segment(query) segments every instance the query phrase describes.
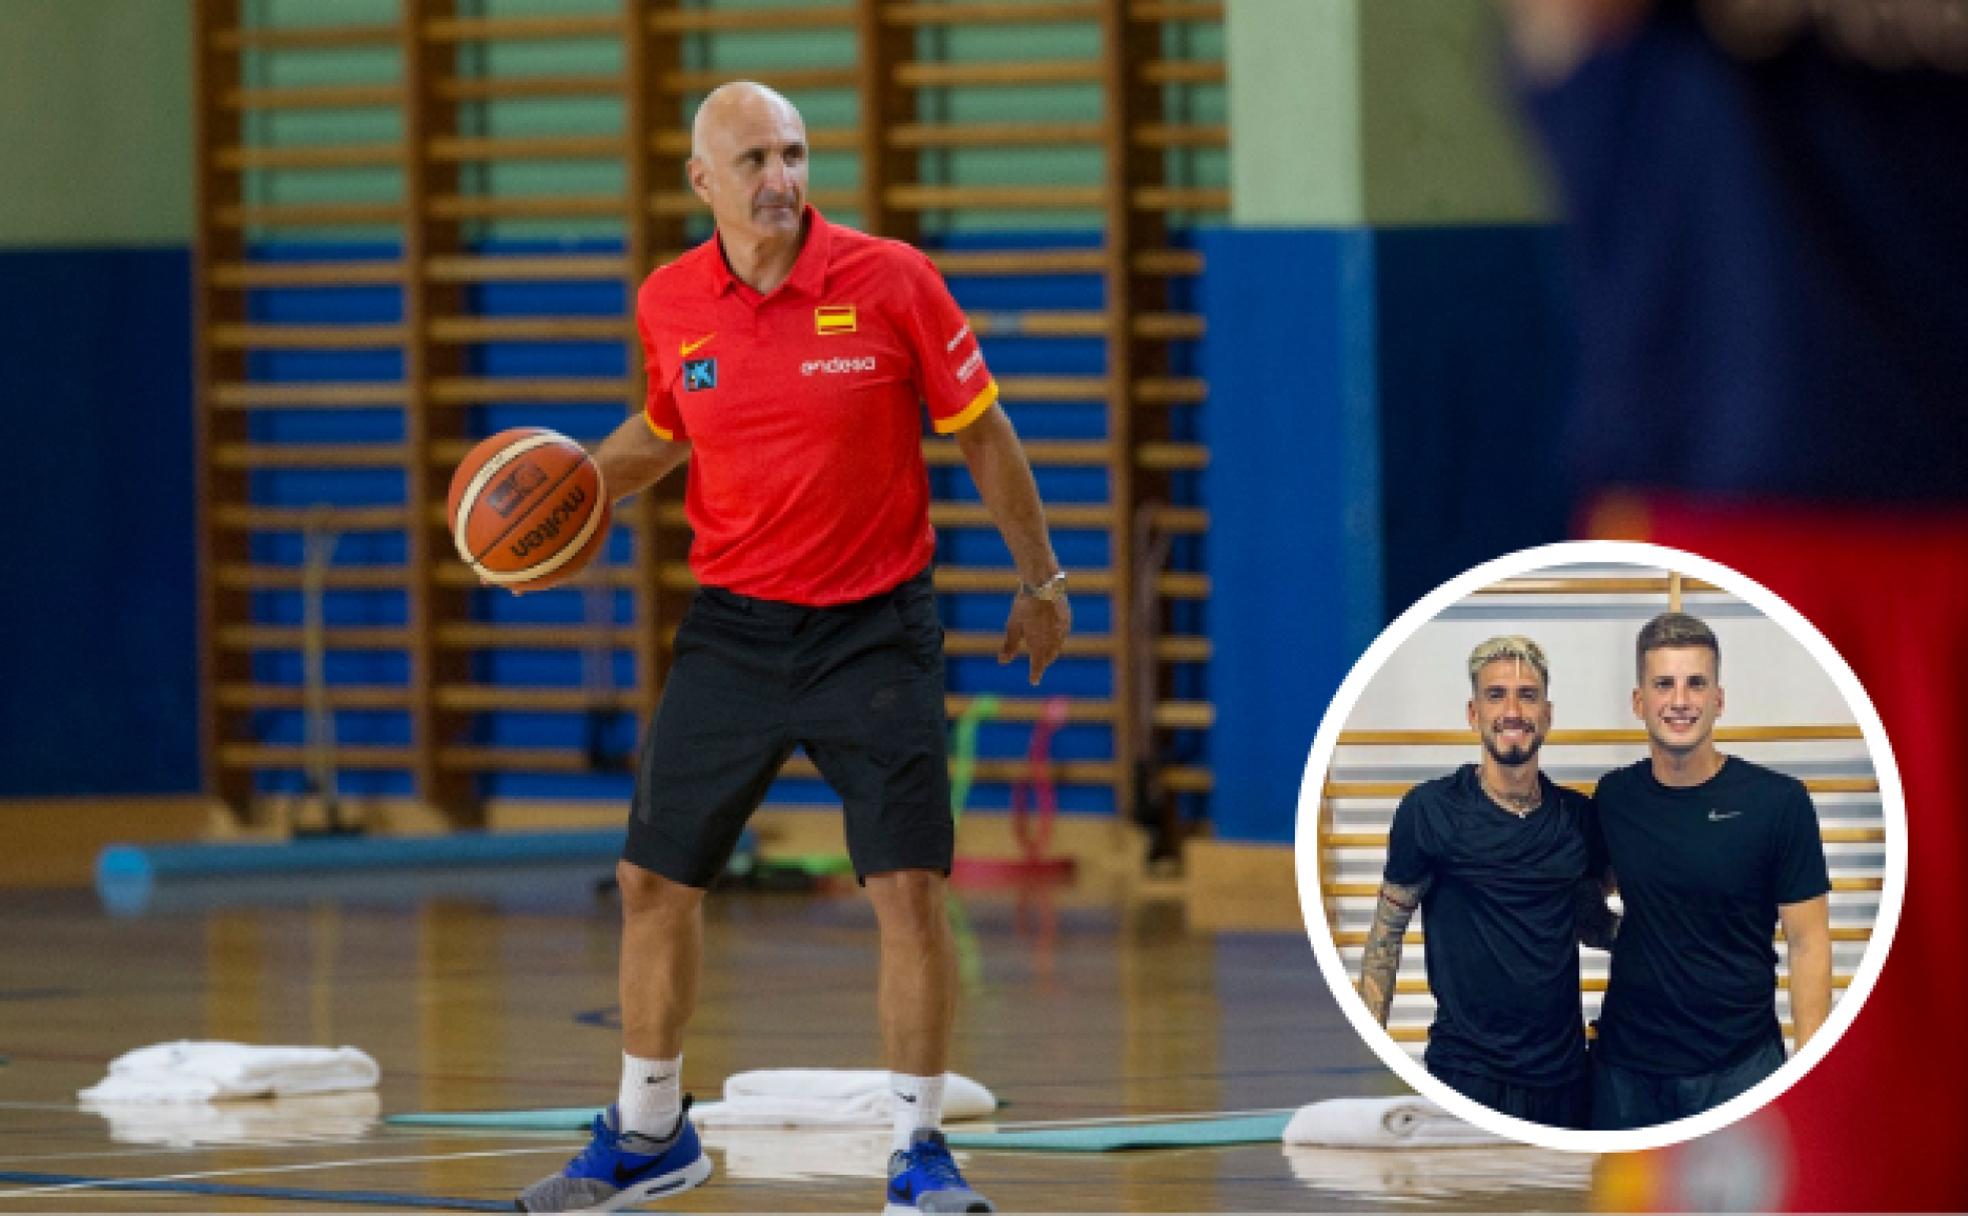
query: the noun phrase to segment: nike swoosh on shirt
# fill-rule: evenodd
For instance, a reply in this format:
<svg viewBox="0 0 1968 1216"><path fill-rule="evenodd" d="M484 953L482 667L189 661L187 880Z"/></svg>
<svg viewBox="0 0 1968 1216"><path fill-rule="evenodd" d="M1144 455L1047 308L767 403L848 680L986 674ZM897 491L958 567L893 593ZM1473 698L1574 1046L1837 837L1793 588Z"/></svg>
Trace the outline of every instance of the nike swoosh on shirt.
<svg viewBox="0 0 1968 1216"><path fill-rule="evenodd" d="M687 357L714 339L716 335L713 333L691 342L685 342L680 345L680 357Z"/></svg>
<svg viewBox="0 0 1968 1216"><path fill-rule="evenodd" d="M1738 816L1743 812L1735 811L1725 813L1718 810L1711 809L1708 815L1709 821L1714 822L1730 819Z"/></svg>

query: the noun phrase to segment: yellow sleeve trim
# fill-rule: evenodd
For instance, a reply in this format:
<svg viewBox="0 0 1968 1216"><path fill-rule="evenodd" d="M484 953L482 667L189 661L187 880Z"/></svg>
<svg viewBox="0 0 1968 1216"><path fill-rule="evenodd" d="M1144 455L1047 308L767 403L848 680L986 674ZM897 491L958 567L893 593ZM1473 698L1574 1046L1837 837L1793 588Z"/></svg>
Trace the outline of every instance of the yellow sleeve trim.
<svg viewBox="0 0 1968 1216"><path fill-rule="evenodd" d="M666 442L676 442L674 434L657 425L645 409L643 416L650 430L660 439Z"/></svg>
<svg viewBox="0 0 1968 1216"><path fill-rule="evenodd" d="M999 389L993 377L973 400L957 414L945 419L933 420L933 428L937 434L950 434L967 427L998 401Z"/></svg>

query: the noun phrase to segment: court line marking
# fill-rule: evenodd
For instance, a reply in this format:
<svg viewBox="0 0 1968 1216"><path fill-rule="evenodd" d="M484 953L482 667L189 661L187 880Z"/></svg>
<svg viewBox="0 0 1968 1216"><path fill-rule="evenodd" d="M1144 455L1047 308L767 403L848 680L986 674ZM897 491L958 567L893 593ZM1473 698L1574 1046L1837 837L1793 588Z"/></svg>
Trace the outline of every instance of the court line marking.
<svg viewBox="0 0 1968 1216"><path fill-rule="evenodd" d="M269 1150L320 1148L338 1148L343 1150L363 1145L403 1144L402 1137L389 1135L364 1136L315 1140L281 1139L226 1141L178 1145L166 1144L144 1145L136 1142L114 1148L80 1149L49 1153L0 1155L0 1166L18 1163L70 1159L115 1159L131 1157L164 1157L238 1150Z"/></svg>
<svg viewBox="0 0 1968 1216"><path fill-rule="evenodd" d="M401 1210L424 1209L484 1211L507 1211L507 1202L469 1198L380 1191L326 1190L188 1181L153 1181L87 1180L98 1184L92 1192L70 1191L62 1197L86 1201L100 1198L102 1192L222 1196L389 1207ZM10 1174L0 1173L0 1179L21 1181L27 1178L77 1180L73 1175Z"/></svg>
<svg viewBox="0 0 1968 1216"><path fill-rule="evenodd" d="M1148 1123L1175 1123L1295 1113L1300 1107L1284 1107L1229 1111L1187 1112L1124 1116L1097 1116L1075 1119L1041 1120L990 1123L993 1130L1041 1130L1051 1128L1119 1126ZM955 1125L944 1130L966 1131L967 1125Z"/></svg>
<svg viewBox="0 0 1968 1216"><path fill-rule="evenodd" d="M175 1182L249 1175L268 1175L362 1166L441 1162L468 1159L547 1153L567 1154L567 1147L559 1145L435 1154L362 1158L236 1168L124 1179L93 1179L46 1186L0 1191L0 1200L91 1189L135 1188L147 1183Z"/></svg>
<svg viewBox="0 0 1968 1216"><path fill-rule="evenodd" d="M563 1144L433 1154L403 1155L257 1166L130 1178L85 1179L49 1185L0 1191L0 1200L94 1190L139 1190L165 1184L250 1175L273 1175L361 1166L427 1163L548 1153L566 1153ZM1069 1127L1121 1126L1140 1123L1197 1121L1224 1118L1291 1113L1296 1107L1228 1111L1167 1113L1148 1115L1093 1117L1074 1119L1018 1121L992 1125L996 1130L1023 1130Z"/></svg>

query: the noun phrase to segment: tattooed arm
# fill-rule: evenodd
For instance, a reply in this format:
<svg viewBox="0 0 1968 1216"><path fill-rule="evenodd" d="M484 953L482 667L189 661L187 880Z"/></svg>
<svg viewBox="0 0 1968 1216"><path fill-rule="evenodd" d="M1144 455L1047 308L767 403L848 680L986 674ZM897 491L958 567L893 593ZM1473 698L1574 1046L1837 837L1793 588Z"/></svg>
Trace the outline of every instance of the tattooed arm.
<svg viewBox="0 0 1968 1216"><path fill-rule="evenodd" d="M1429 881L1425 879L1408 887L1384 881L1381 887L1373 921L1364 950L1360 988L1361 995L1378 1023L1386 1025L1394 993L1404 935Z"/></svg>

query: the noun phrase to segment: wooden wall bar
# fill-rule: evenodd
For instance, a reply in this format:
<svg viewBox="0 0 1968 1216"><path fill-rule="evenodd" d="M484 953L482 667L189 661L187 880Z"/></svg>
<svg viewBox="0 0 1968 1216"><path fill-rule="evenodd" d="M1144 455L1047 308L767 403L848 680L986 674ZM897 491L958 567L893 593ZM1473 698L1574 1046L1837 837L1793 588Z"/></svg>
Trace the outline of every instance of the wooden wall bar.
<svg viewBox="0 0 1968 1216"><path fill-rule="evenodd" d="M1030 283L1031 303L972 312L989 356L994 341L1098 342L1103 372L999 375L1042 477L1100 476L1106 495L1056 500L1054 527L1103 540L1104 560L1071 562L1077 600L1106 607L1107 629L1083 611L1075 661L1105 665L1104 691L1075 694L1070 719L1111 734L1111 753L1068 757L1055 774L1065 786L1098 790L1123 815L1137 802L1138 758L1169 796L1208 792L1207 764L1160 760L1172 733L1207 731L1206 640L1174 615L1207 602L1207 578L1142 558L1207 530L1206 507L1171 490L1208 457L1172 420L1204 402L1202 382L1178 373L1172 353L1201 335L1201 318L1171 303L1201 267L1184 228L1227 207L1227 194L1170 177L1171 157L1224 145L1222 124L1187 119L1165 99L1222 84L1220 60L1174 54L1175 30L1220 28L1221 4L1114 0L843 0L767 8L736 0L686 8L666 0L594 0L592 11L487 14L464 0L400 0L391 22L364 12L343 25L255 26L235 0L198 0L199 363L206 787L244 820L279 828L288 809L323 797L303 774L328 772L349 798L407 796L461 827L480 823L488 783L515 775L621 778L623 743L599 758L593 721L647 720L660 694L670 640L691 587L680 477L625 511L614 548L568 613L524 613L480 590L451 553L442 507L450 470L475 439L521 418L593 441L642 402L641 358L632 319L635 290L649 271L703 237L706 223L684 180L689 115L718 80L751 77L783 89L809 113L817 204L841 219L929 247L958 292ZM1099 169L1089 181L981 181L949 168L969 154L1056 154L1065 148ZM1046 89L1090 89L1099 111L1010 119L965 101ZM946 557L938 582L944 596L1001 606L1014 581L1005 567ZM292 620L312 576L296 557L311 526L340 540L319 581L335 608L318 626ZM990 528L981 506L961 495L937 499L932 516L947 536ZM1103 409L1099 438L1051 438L1046 410ZM951 629L952 661L968 663L995 651L996 632L973 621ZM1079 310L1048 303L1072 281L1099 281L1101 304ZM1002 722L1034 721L1044 698L1022 689L1003 695ZM1024 772L1015 750L985 756L984 780L1010 781ZM309 745L308 709L334 717L332 749ZM798 63L766 51L788 31L807 41ZM970 244L949 234L984 229L1037 236ZM953 444L931 440L932 472L958 464ZM1061 243L1042 216L1100 237ZM326 687L310 692L295 670L325 664ZM959 713L979 691L957 682L949 708ZM1093 40L1100 55L1045 56Z"/></svg>

